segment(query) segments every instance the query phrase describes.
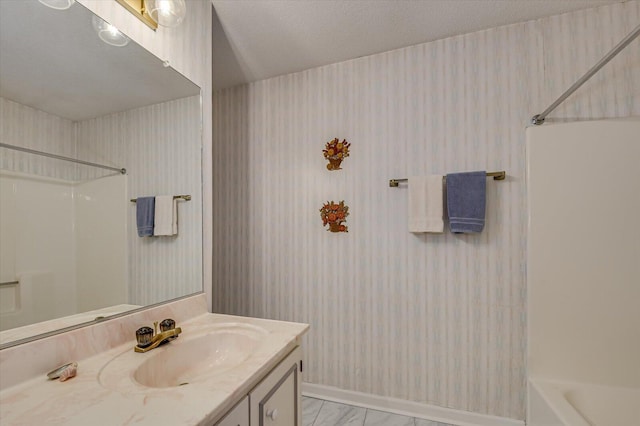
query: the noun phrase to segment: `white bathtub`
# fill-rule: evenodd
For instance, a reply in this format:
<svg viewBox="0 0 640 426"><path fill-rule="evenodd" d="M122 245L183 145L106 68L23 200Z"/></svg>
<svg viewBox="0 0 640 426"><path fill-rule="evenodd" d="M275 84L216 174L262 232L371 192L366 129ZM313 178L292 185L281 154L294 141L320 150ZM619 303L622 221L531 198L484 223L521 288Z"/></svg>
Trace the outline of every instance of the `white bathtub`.
<svg viewBox="0 0 640 426"><path fill-rule="evenodd" d="M527 426L640 426L640 388L633 388L615 387L580 383L530 379L528 386L529 410L527 414Z"/></svg>

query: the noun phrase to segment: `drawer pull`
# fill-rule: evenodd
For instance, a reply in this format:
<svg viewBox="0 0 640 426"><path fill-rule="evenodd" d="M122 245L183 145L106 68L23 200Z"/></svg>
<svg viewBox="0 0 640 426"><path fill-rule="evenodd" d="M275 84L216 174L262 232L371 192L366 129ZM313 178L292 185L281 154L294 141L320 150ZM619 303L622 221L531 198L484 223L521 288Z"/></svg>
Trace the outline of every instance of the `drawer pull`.
<svg viewBox="0 0 640 426"><path fill-rule="evenodd" d="M273 409L271 410L267 410L266 417L267 417L274 421L277 419L278 415L278 411L277 409Z"/></svg>

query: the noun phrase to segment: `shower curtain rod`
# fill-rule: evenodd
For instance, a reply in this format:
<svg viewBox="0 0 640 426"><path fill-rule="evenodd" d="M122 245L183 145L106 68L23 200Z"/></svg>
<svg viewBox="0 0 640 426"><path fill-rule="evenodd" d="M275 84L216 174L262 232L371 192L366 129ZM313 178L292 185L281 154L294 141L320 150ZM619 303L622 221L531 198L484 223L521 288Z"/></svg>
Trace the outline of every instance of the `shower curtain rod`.
<svg viewBox="0 0 640 426"><path fill-rule="evenodd" d="M582 77L577 81L543 112L532 117L531 124L535 125L539 125L543 124L547 115L551 112L597 72L637 37L640 35L640 24L634 30L597 63Z"/></svg>
<svg viewBox="0 0 640 426"><path fill-rule="evenodd" d="M24 152L47 157L81 164L105 169L116 171L122 174L126 174L126 169L107 166L95 163L85 161L63 156L30 149L26 148L3 143L0 143L0 147Z"/></svg>

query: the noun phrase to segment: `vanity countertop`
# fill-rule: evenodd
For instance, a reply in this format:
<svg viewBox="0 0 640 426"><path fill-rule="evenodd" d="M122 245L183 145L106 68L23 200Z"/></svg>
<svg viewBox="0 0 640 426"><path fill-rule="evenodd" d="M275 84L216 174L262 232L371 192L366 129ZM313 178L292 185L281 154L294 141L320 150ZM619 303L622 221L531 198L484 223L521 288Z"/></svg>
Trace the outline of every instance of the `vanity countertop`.
<svg viewBox="0 0 640 426"><path fill-rule="evenodd" d="M45 370L40 376L1 390L0 395L0 424L5 425L32 425L37 424L62 425L209 425L216 421L247 393L292 350L299 344L302 336L310 327L306 324L206 313L179 324L183 331L180 338L188 339L190 331L200 331L229 323L242 324L263 328L267 333L263 341L250 358L239 365L210 379L183 386L163 388L146 388L134 384L114 391L101 382L100 373L109 362L120 355L133 351L134 340L79 361L77 376L65 382L47 379ZM130 356L132 372L144 357L152 356L163 347L145 353L135 354L138 358Z"/></svg>

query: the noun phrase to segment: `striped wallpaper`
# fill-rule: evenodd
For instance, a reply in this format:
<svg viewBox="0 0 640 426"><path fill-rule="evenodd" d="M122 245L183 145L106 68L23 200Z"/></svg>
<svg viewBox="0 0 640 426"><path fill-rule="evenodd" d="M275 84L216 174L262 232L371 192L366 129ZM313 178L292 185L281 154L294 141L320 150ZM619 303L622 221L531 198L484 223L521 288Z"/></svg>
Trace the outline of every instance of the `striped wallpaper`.
<svg viewBox="0 0 640 426"><path fill-rule="evenodd" d="M0 142L8 144L47 152L58 155L74 157L76 146L75 142L74 123L70 120L59 117L0 97ZM4 170L16 171L41 176L73 181L77 180L77 167L72 163L34 155L4 148L0 148L0 167Z"/></svg>
<svg viewBox="0 0 640 426"><path fill-rule="evenodd" d="M640 2L633 1L436 41L214 92L213 106L213 236L213 311L311 323L311 329L304 343L306 362L305 381L361 392L518 419L524 419L526 328L525 235L526 228L524 127L640 21ZM506 181L487 181L487 225L481 235L414 235L407 232L407 187L388 188L388 179L420 174L439 174L469 170L507 170ZM579 119L640 115L640 45L638 40L548 119ZM324 202L344 200L350 206L349 233L333 234L323 229L318 210ZM327 172L321 149L333 137L346 138L353 145L341 171Z"/></svg>

